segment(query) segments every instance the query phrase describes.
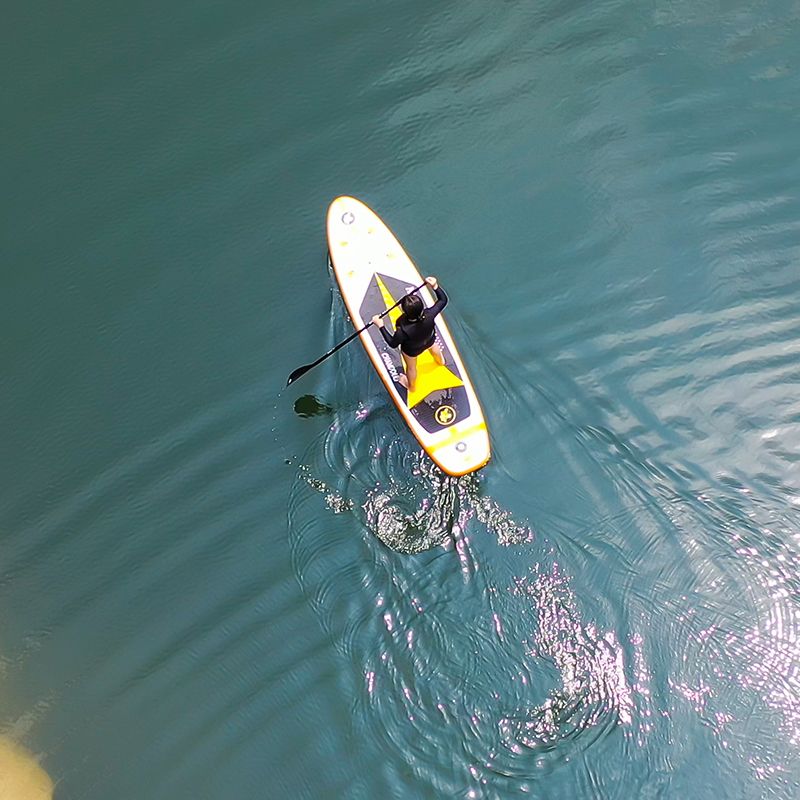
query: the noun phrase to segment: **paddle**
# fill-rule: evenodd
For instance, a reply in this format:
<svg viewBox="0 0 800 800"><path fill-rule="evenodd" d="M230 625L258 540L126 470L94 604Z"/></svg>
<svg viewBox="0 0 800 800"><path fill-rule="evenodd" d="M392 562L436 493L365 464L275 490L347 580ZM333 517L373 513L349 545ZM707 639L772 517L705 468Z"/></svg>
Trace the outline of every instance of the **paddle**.
<svg viewBox="0 0 800 800"><path fill-rule="evenodd" d="M374 323L370 322L369 323L349 336L318 359L312 363L299 367L290 374L286 385L287 387L308 371L319 364L368 329ZM403 299L417 292L427 285L427 281L421 284L405 295L393 305L382 312L379 316L384 317L401 303Z"/></svg>

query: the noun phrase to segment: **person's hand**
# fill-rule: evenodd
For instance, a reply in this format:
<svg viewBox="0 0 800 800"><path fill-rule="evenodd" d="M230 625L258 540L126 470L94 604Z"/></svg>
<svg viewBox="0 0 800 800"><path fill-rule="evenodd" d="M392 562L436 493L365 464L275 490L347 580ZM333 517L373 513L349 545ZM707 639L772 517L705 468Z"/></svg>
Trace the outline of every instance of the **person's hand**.
<svg viewBox="0 0 800 800"><path fill-rule="evenodd" d="M435 290L438 286L438 282L435 276L427 276L425 281L431 288Z"/></svg>
<svg viewBox="0 0 800 800"><path fill-rule="evenodd" d="M374 315L371 320L372 324L373 324L379 328L383 328L384 324L382 317L378 315Z"/></svg>

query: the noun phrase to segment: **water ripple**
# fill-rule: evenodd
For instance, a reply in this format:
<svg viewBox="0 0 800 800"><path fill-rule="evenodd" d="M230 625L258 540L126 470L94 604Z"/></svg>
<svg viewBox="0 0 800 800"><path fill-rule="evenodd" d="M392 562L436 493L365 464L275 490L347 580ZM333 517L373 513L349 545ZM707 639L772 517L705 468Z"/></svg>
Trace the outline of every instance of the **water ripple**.
<svg viewBox="0 0 800 800"><path fill-rule="evenodd" d="M289 501L288 522L295 573L333 642L347 662L355 734L377 744L394 761L400 760L432 791L447 794L523 790L540 777L592 748L620 727L642 739L649 723L633 723L638 710L646 709L649 675L639 637L627 636L624 646L615 631L584 620L569 580L553 557L553 548L482 490L478 476L445 477L419 451L408 437L398 436L388 405L373 407L363 401L334 411L333 420L303 456ZM487 546L503 548L511 556L508 564L483 557ZM528 564L527 573L515 578L519 562ZM321 521L320 505L329 511Z"/></svg>

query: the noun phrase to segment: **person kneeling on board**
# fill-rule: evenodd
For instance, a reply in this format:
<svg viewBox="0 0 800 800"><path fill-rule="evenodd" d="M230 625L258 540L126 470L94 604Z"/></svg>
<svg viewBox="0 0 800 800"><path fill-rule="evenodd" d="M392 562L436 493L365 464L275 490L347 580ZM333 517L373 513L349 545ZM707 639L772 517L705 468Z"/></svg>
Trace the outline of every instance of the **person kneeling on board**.
<svg viewBox="0 0 800 800"><path fill-rule="evenodd" d="M441 347L435 340L435 318L444 308L448 301L448 297L438 284L436 277L426 277L426 283L434 290L437 300L433 307L427 308L417 293L408 295L401 300L402 313L397 320L394 333L390 334L386 331L382 317L376 315L372 317L372 323L378 327L388 345L393 348L400 347L405 367L405 375L399 376L399 382L410 391L414 392L417 375L416 359L429 348L436 363L442 366L445 362Z"/></svg>

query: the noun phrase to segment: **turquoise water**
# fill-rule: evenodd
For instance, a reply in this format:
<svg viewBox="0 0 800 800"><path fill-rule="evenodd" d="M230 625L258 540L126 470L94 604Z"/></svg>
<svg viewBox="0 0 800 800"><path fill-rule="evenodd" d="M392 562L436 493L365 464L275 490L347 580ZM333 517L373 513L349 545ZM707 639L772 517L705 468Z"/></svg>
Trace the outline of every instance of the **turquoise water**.
<svg viewBox="0 0 800 800"><path fill-rule="evenodd" d="M800 790L800 401L800 135L797 3L435 3L232 3L17 5L4 24L2 175L2 479L0 493L0 732L38 753L59 798L795 798ZM356 343L284 391L286 377L349 333L325 264L324 215L332 197L358 195L386 219L425 274L436 274L452 296L447 318L487 411L495 457L478 476L448 480L422 458Z"/></svg>

